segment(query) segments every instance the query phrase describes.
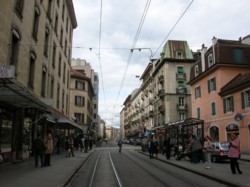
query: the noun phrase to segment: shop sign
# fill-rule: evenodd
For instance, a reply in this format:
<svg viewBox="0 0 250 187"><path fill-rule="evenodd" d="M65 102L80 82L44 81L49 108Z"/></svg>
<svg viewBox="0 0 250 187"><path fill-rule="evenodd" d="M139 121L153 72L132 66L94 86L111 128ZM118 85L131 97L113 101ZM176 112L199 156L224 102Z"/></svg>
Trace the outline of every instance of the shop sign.
<svg viewBox="0 0 250 187"><path fill-rule="evenodd" d="M0 65L0 78L14 78L15 70L15 66L11 65Z"/></svg>

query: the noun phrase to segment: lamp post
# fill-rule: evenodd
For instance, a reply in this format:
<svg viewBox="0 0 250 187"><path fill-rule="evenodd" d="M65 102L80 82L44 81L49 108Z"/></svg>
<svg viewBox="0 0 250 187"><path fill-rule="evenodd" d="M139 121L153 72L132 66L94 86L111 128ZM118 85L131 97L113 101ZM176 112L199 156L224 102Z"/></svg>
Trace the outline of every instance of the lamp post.
<svg viewBox="0 0 250 187"><path fill-rule="evenodd" d="M153 53L151 49L149 48L132 48L131 51L132 52L135 50L139 50L137 51L142 52L140 51L146 49L151 51L149 52L151 53L150 56L150 61L153 56Z"/></svg>

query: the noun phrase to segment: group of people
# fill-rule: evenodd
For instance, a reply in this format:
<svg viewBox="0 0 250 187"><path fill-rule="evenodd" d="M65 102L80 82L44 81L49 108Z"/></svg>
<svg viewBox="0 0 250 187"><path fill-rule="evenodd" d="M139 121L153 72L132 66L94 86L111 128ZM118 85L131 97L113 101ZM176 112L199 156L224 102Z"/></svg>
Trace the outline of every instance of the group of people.
<svg viewBox="0 0 250 187"><path fill-rule="evenodd" d="M203 142L194 135L193 134L190 140L190 143L185 147L183 152L179 154L176 160L179 160L185 157L189 158L191 163L197 163L201 161L206 162L206 164L205 168L208 169L211 167L211 156L213 149L212 140L208 135L204 137L204 142ZM228 156L230 160L230 168L233 174L236 174L236 170L239 174L243 174L239 167L238 160L240 156L240 142L236 135L231 133L230 138L230 144L229 149ZM148 141L148 145L149 157L153 159L153 154L157 155L158 151L157 146L158 148L158 142L155 140L151 139ZM171 148L172 146L170 142L170 138L165 138L165 139L163 143L163 154L166 154L166 159L170 159Z"/></svg>
<svg viewBox="0 0 250 187"><path fill-rule="evenodd" d="M33 145L33 151L35 159L35 167L38 167L38 159L40 158L41 167L50 166L51 166L51 161L50 163L51 157L51 155L53 151L53 139L51 133L48 133L45 141L43 140L42 139L40 134L37 134L37 136L34 140Z"/></svg>

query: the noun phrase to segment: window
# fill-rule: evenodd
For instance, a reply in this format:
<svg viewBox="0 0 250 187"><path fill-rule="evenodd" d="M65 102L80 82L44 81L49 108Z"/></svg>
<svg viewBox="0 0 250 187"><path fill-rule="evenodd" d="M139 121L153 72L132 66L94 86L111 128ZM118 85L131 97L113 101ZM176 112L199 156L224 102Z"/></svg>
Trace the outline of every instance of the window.
<svg viewBox="0 0 250 187"><path fill-rule="evenodd" d="M43 67L42 73L42 77L41 92L41 96L45 97L46 83L46 75L47 71L46 67Z"/></svg>
<svg viewBox="0 0 250 187"><path fill-rule="evenodd" d="M184 88L184 81L178 81L178 88Z"/></svg>
<svg viewBox="0 0 250 187"><path fill-rule="evenodd" d="M184 68L182 66L178 66L180 67L177 67L177 73L184 73Z"/></svg>
<svg viewBox="0 0 250 187"><path fill-rule="evenodd" d="M216 78L215 77L209 80L208 81L208 93L212 92L210 91L215 91L216 89Z"/></svg>
<svg viewBox="0 0 250 187"><path fill-rule="evenodd" d="M12 39L10 51L10 65L18 66L17 65L17 59L19 50L20 40L20 36L18 32L16 32L18 31L14 29L12 35ZM17 70L17 67L16 68Z"/></svg>
<svg viewBox="0 0 250 187"><path fill-rule="evenodd" d="M51 78L50 92L50 98L54 99L52 98L54 98L54 80L55 79Z"/></svg>
<svg viewBox="0 0 250 187"><path fill-rule="evenodd" d="M84 123L84 114L82 113L75 113L74 115L76 119L77 122L80 123Z"/></svg>
<svg viewBox="0 0 250 187"><path fill-rule="evenodd" d="M250 90L247 90L241 93L242 108L242 109L249 108L250 106Z"/></svg>
<svg viewBox="0 0 250 187"><path fill-rule="evenodd" d="M52 1L54 0L49 0L48 5L47 14L49 18L50 19L51 19L51 15L52 5Z"/></svg>
<svg viewBox="0 0 250 187"><path fill-rule="evenodd" d="M63 83L65 83L65 80L66 76L65 78L66 70L66 64L64 64L63 73Z"/></svg>
<svg viewBox="0 0 250 187"><path fill-rule="evenodd" d="M197 118L200 119L201 115L201 113L200 108L197 108Z"/></svg>
<svg viewBox="0 0 250 187"><path fill-rule="evenodd" d="M53 48L52 61L52 67L55 68L56 56L56 51L57 53L55 41L53 44Z"/></svg>
<svg viewBox="0 0 250 187"><path fill-rule="evenodd" d="M58 83L57 88L57 100L56 104L57 108L59 108L60 100L60 85Z"/></svg>
<svg viewBox="0 0 250 187"><path fill-rule="evenodd" d="M22 17L22 15L24 4L24 0L16 0L16 8L15 6L17 13L20 14L18 15Z"/></svg>
<svg viewBox="0 0 250 187"><path fill-rule="evenodd" d="M195 73L195 77L199 75L199 66L197 64L194 68Z"/></svg>
<svg viewBox="0 0 250 187"><path fill-rule="evenodd" d="M239 63L243 63L244 59L244 54L242 49L238 48L237 48L233 50L233 54L235 62Z"/></svg>
<svg viewBox="0 0 250 187"><path fill-rule="evenodd" d="M85 98L80 96L75 96L75 105L78 106L84 106L85 104Z"/></svg>
<svg viewBox="0 0 250 187"><path fill-rule="evenodd" d="M184 106L185 105L185 101L184 97L179 97L179 106Z"/></svg>
<svg viewBox="0 0 250 187"><path fill-rule="evenodd" d="M214 64L213 59L213 55L211 54L209 54L208 59L208 67L210 67Z"/></svg>
<svg viewBox="0 0 250 187"><path fill-rule="evenodd" d="M234 110L234 105L233 96L229 96L229 97L223 99L223 101L224 113L231 112L235 111Z"/></svg>
<svg viewBox="0 0 250 187"><path fill-rule="evenodd" d="M63 28L61 28L60 43L61 47L63 44Z"/></svg>
<svg viewBox="0 0 250 187"><path fill-rule="evenodd" d="M64 17L65 13L65 5L63 3L62 14L62 19L64 22L64 18L65 16Z"/></svg>
<svg viewBox="0 0 250 187"><path fill-rule="evenodd" d="M37 40L37 36L39 23L40 11L38 7L36 5L35 10L34 16L33 27L32 36L33 36L35 40Z"/></svg>
<svg viewBox="0 0 250 187"><path fill-rule="evenodd" d="M180 119L181 120L185 120L186 116L185 118L185 113L179 113Z"/></svg>
<svg viewBox="0 0 250 187"><path fill-rule="evenodd" d="M199 86L195 88L195 99L202 97L201 96L201 90L200 86Z"/></svg>
<svg viewBox="0 0 250 187"><path fill-rule="evenodd" d="M212 116L214 116L216 115L216 106L215 102L212 102L211 104L211 108L212 114L211 112Z"/></svg>
<svg viewBox="0 0 250 187"><path fill-rule="evenodd" d="M85 90L85 82L80 81L76 81L75 84L75 89L80 90Z"/></svg>
<svg viewBox="0 0 250 187"><path fill-rule="evenodd" d="M35 66L36 56L34 52L31 52L30 57L30 61L29 72L28 85L30 88L34 88L34 82Z"/></svg>
<svg viewBox="0 0 250 187"><path fill-rule="evenodd" d="M61 76L61 68L62 58L60 53L59 55L58 68L58 75Z"/></svg>
<svg viewBox="0 0 250 187"><path fill-rule="evenodd" d="M58 29L58 16L56 15L55 19L55 23L54 30L57 36L59 34L57 33L58 31L57 27Z"/></svg>
<svg viewBox="0 0 250 187"><path fill-rule="evenodd" d="M177 51L176 54L176 58L179 59L183 59L183 52L181 51Z"/></svg>
<svg viewBox="0 0 250 187"><path fill-rule="evenodd" d="M65 98L65 93L63 89L62 94L62 108L64 108Z"/></svg>
<svg viewBox="0 0 250 187"><path fill-rule="evenodd" d="M45 41L44 50L44 54L47 58L48 55L48 51L49 39L49 30L46 26L45 33Z"/></svg>

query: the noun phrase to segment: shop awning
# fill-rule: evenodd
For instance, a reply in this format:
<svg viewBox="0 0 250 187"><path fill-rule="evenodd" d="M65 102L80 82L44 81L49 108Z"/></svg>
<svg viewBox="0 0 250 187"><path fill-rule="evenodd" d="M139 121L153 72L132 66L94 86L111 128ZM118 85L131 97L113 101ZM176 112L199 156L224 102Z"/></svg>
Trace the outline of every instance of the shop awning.
<svg viewBox="0 0 250 187"><path fill-rule="evenodd" d="M39 97L35 96L32 92L15 80L14 79L0 78L0 103L5 104L7 104L15 107L34 108L47 108L48 106L47 104L42 101Z"/></svg>
<svg viewBox="0 0 250 187"><path fill-rule="evenodd" d="M71 120L65 116L60 116L56 121L56 127L60 128L64 128L75 129L83 130L83 127L81 126L77 123Z"/></svg>

